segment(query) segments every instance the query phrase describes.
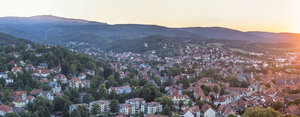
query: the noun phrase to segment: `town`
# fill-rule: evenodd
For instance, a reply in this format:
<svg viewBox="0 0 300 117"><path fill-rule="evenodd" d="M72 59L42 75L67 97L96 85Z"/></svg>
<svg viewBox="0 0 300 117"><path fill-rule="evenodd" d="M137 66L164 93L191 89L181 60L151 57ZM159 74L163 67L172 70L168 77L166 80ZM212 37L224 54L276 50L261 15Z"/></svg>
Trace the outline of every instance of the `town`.
<svg viewBox="0 0 300 117"><path fill-rule="evenodd" d="M190 44L179 46L176 55L160 57L155 49L144 53L139 53L127 52L119 53L111 51L107 52L97 48L91 48L75 49L68 46L69 50L57 46L43 45L32 45L28 44L20 47L12 45L1 49L0 80L1 98L0 115L5 116L70 116L74 117L101 116L111 116L124 117L128 116L151 117L163 117L167 116L180 117L225 117L244 116L256 110L254 109L267 110L283 116L300 116L300 73L297 69L300 64L299 52L289 52L279 55L273 54L266 52L262 53L249 51L241 52L210 46L197 46ZM173 45L165 44L163 50ZM143 45L146 49L149 45L145 43Z"/></svg>

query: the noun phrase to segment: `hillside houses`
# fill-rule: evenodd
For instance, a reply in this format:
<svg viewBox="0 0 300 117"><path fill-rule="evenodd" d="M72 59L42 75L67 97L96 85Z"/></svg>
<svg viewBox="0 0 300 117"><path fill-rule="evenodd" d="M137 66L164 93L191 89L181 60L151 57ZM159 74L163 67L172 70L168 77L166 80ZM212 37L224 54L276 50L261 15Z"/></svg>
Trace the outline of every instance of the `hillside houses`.
<svg viewBox="0 0 300 117"><path fill-rule="evenodd" d="M2 104L0 106L0 114L1 116L5 116L6 113L13 112L13 111L12 107Z"/></svg>
<svg viewBox="0 0 300 117"><path fill-rule="evenodd" d="M116 87L110 87L108 90L109 94L110 93L113 91L118 94L126 93L130 93L132 90L130 86L128 85L124 85L126 86Z"/></svg>

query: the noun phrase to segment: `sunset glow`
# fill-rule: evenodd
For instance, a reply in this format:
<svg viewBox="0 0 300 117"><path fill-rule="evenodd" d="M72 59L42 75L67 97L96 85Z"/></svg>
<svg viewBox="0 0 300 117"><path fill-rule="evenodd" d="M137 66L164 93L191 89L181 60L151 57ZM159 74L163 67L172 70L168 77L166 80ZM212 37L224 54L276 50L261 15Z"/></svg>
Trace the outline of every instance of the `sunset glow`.
<svg viewBox="0 0 300 117"><path fill-rule="evenodd" d="M299 0L219 0L140 0L25 0L0 0L0 17L9 16L23 16L46 15L54 15L63 17L76 18L91 20L113 24L126 24L130 23L141 24L153 24L171 27L195 27L199 26L204 27L216 26L225 27L246 31L251 31L256 30L260 31L281 32L300 32L300 17L298 12L300 11Z"/></svg>

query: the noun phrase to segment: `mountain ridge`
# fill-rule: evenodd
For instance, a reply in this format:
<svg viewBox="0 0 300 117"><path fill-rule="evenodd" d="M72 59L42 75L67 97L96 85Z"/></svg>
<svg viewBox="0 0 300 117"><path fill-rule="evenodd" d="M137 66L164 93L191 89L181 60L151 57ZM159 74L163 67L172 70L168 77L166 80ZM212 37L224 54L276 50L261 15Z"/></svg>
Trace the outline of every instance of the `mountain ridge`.
<svg viewBox="0 0 300 117"><path fill-rule="evenodd" d="M74 32L78 32L84 35L88 35L88 34L103 38L107 40L134 39L146 37L152 35L163 35L168 37L175 38L181 37L185 39L196 39L200 40L207 39L217 39L234 40L238 40L260 42L267 42L294 41L300 39L300 34L294 33L276 33L256 31L252 31L246 32L228 28L220 27L194 27L172 28L157 25L137 24L108 24L100 22L81 19L67 18L50 15L37 15L39 16L23 17L0 17L0 26L7 28L0 28L0 32L6 33L20 38L24 38L32 41L39 42L43 42L47 31L47 38L51 40L56 40L62 37L66 40L72 40L73 36L67 37L66 35ZM84 42L86 40L82 39L80 40ZM56 42L59 43L60 39ZM16 30L19 33L15 33ZM99 39L99 41L103 39ZM75 39L78 41L79 39Z"/></svg>

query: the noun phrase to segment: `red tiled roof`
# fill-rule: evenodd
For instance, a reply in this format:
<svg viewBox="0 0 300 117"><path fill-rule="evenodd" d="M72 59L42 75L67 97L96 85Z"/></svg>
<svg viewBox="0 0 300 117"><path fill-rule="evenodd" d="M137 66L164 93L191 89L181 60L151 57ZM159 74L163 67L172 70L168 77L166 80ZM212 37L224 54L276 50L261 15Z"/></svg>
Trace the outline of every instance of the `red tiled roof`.
<svg viewBox="0 0 300 117"><path fill-rule="evenodd" d="M73 78L69 81L74 82L79 82L80 81L79 78Z"/></svg>
<svg viewBox="0 0 300 117"><path fill-rule="evenodd" d="M199 106L192 106L194 107L186 108L184 111L185 114L188 110L189 111L193 114L194 114L195 116L196 112L200 112Z"/></svg>
<svg viewBox="0 0 300 117"><path fill-rule="evenodd" d="M13 67L12 70L12 72L17 72L18 71L23 72L22 67Z"/></svg>
<svg viewBox="0 0 300 117"><path fill-rule="evenodd" d="M13 108L12 110L12 107L2 104L0 106L0 111L1 111L5 113L12 112Z"/></svg>
<svg viewBox="0 0 300 117"><path fill-rule="evenodd" d="M201 110L203 111L201 112L206 112L207 110L211 108L212 107L208 104L205 104L203 105Z"/></svg>
<svg viewBox="0 0 300 117"><path fill-rule="evenodd" d="M17 97L15 98L14 98L13 102L15 102L20 103L25 102L21 97Z"/></svg>
<svg viewBox="0 0 300 117"><path fill-rule="evenodd" d="M22 95L27 93L27 91L14 91L16 92L12 92L10 93L12 97L22 96Z"/></svg>
<svg viewBox="0 0 300 117"><path fill-rule="evenodd" d="M36 95L40 93L41 91L42 93L42 89L35 89L31 91L30 95Z"/></svg>

